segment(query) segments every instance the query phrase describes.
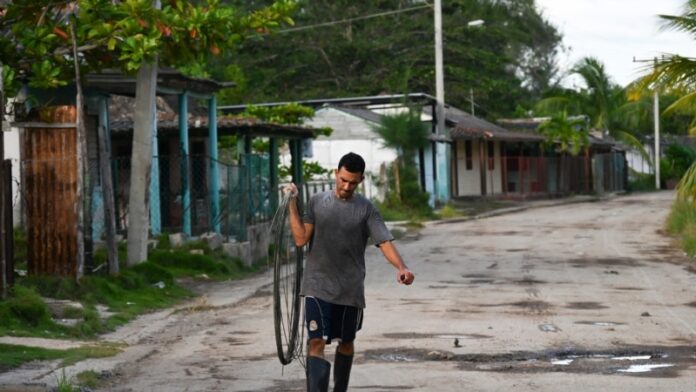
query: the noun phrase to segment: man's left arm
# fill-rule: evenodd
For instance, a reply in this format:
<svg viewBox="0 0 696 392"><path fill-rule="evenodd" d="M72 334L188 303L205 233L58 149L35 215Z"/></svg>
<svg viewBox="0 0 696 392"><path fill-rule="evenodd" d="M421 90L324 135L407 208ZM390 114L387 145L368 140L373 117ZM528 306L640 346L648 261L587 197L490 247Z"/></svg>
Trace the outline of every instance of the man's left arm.
<svg viewBox="0 0 696 392"><path fill-rule="evenodd" d="M413 282L415 277L405 264L398 251L392 241L384 241L378 245L384 256L387 260L391 264L398 270L397 275L397 281L401 284L409 285Z"/></svg>

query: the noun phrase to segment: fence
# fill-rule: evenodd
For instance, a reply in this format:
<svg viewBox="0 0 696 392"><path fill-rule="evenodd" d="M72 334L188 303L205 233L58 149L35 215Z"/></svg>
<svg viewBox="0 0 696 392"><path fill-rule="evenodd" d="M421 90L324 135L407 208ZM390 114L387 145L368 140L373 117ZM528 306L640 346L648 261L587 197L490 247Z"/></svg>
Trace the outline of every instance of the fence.
<svg viewBox="0 0 696 392"><path fill-rule="evenodd" d="M606 154L598 154L590 158L581 156L543 157L501 157L502 165L500 172L500 183L497 187L493 171L488 171L488 177L486 181L488 185L488 194L495 195L555 195L615 192L625 190L626 180L626 166L623 154L619 153L610 153Z"/></svg>
<svg viewBox="0 0 696 392"><path fill-rule="evenodd" d="M239 164L227 164L202 155L192 155L187 158L162 156L153 158L153 166L157 170L158 187L152 188L159 196L159 200L153 197L150 210L151 221L158 222L163 232L177 232L183 230L185 213L190 215L191 235L199 235L205 232L213 231L215 227L220 227L221 234L233 237L239 240L246 240L246 225L270 220L274 211L273 201L271 197L269 160L267 156L249 154L242 156ZM117 231L123 233L127 232L128 196L130 177L130 157L112 160L112 171L117 222ZM219 211L215 214L212 210L211 173L213 169L217 170L219 177L218 189L219 199ZM188 196L184 191L184 183L188 183Z"/></svg>

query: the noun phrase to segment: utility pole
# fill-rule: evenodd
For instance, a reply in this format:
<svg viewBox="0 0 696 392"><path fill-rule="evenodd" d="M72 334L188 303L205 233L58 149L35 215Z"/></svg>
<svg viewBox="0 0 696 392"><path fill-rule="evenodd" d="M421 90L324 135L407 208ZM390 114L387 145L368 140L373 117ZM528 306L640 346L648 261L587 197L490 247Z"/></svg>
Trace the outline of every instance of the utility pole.
<svg viewBox="0 0 696 392"><path fill-rule="evenodd" d="M445 96L444 93L444 80L443 57L442 21L441 6L441 0L434 0L434 16L435 38L435 65L436 87L436 104L437 134L442 136L445 132L444 103Z"/></svg>
<svg viewBox="0 0 696 392"><path fill-rule="evenodd" d="M654 134L655 164L655 186L656 190L660 190L660 134L659 103L659 95L656 89L654 93Z"/></svg>
<svg viewBox="0 0 696 392"><path fill-rule="evenodd" d="M659 96L658 88L655 88L653 99L654 132L654 157L653 161L655 178L655 189L660 190L660 139ZM644 62L653 61L654 67L655 69L657 66L657 57L655 57L651 60L648 59L638 60L634 57L632 62Z"/></svg>
<svg viewBox="0 0 696 392"><path fill-rule="evenodd" d="M445 104L443 55L442 17L441 6L441 0L434 0L435 55L436 97L436 109L435 113L437 121L436 128L436 133L441 137L447 136L447 132L445 126ZM435 165L433 175L434 179L433 184L433 193L435 201L445 201L449 200L449 181L450 183L448 152L446 143L438 142L433 143L433 153L435 157Z"/></svg>

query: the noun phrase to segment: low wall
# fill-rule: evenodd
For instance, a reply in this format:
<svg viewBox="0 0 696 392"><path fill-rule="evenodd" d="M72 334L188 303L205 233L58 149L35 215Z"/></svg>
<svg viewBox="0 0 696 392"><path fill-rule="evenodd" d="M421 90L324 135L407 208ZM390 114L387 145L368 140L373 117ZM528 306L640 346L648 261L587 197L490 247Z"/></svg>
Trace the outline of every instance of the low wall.
<svg viewBox="0 0 696 392"><path fill-rule="evenodd" d="M248 241L240 242L224 243L222 246L225 253L230 256L239 258L247 265L251 265L258 260L262 259L268 255L268 249L270 242L270 222L267 222L258 224L247 226L247 235Z"/></svg>

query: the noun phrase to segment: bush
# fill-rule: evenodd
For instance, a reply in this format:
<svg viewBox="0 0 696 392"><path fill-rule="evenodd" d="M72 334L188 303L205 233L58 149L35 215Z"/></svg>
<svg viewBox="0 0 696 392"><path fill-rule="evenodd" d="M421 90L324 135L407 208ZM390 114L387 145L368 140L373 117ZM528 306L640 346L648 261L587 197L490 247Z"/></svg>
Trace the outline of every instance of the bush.
<svg viewBox="0 0 696 392"><path fill-rule="evenodd" d="M672 206L672 208L667 220L667 229L668 233L679 237L682 248L689 256L696 256L696 207L688 202L682 201L676 201Z"/></svg>
<svg viewBox="0 0 696 392"><path fill-rule="evenodd" d="M660 165L661 177L666 180L678 180L683 176L686 171L696 159L696 150L688 146L677 144L672 144L666 148L664 157L660 161Z"/></svg>
<svg viewBox="0 0 696 392"><path fill-rule="evenodd" d="M30 288L17 285L13 287L11 295L3 304L6 310L0 313L5 313L0 323L9 322L13 318L25 324L35 327L45 323L51 323L51 318L50 313L45 303L36 291Z"/></svg>

